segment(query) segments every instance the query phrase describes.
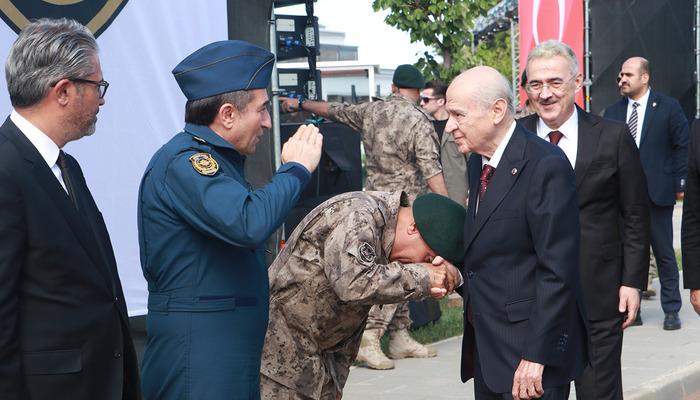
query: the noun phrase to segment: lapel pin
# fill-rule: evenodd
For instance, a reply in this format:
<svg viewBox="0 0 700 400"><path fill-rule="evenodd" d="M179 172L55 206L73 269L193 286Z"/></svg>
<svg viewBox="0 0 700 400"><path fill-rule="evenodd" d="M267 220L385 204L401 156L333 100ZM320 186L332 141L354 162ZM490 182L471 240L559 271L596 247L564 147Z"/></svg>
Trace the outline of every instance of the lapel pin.
<svg viewBox="0 0 700 400"><path fill-rule="evenodd" d="M511 171L512 176L513 175L516 175L518 171L517 168L513 168Z"/></svg>
<svg viewBox="0 0 700 400"><path fill-rule="evenodd" d="M657 105L656 101L655 103L654 101L652 104L652 107L656 107Z"/></svg>

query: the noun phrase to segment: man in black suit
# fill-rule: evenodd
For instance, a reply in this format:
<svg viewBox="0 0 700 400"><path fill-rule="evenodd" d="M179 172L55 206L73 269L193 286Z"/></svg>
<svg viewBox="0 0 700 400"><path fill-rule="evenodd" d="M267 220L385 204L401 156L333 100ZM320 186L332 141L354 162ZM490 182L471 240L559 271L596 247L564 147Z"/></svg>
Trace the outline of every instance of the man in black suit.
<svg viewBox="0 0 700 400"><path fill-rule="evenodd" d="M692 123L689 153L687 180L683 205L683 212L681 232L681 241L683 261L683 281L685 289L690 289L690 302L696 312L700 315L700 120L696 120Z"/></svg>
<svg viewBox="0 0 700 400"><path fill-rule="evenodd" d="M129 330L127 310L106 225L89 191L77 160L60 150L65 144L94 132L97 114L108 85L103 79L94 36L76 21L39 19L25 27L11 48L6 65L6 74L10 99L14 108L10 116L0 128L0 397L4 400L26 399L117 400L140 398L137 361Z"/></svg>
<svg viewBox="0 0 700 400"><path fill-rule="evenodd" d="M580 378L576 380L577 399L622 399L621 358L623 330L633 322L639 306L639 289L645 288L649 262L649 213L645 181L638 152L625 125L587 113L575 105L575 94L582 86L582 76L573 50L564 43L551 40L542 43L529 52L526 69L528 78L525 90L536 113L518 121L527 129L557 145L563 150L575 172L577 197L581 230L579 266L588 315L591 338L591 363Z"/></svg>
<svg viewBox="0 0 700 400"><path fill-rule="evenodd" d="M672 224L673 212L676 200L682 198L687 174L688 123L677 100L659 93L650 89L650 73L648 60L640 57L632 57L623 63L618 79L618 85L624 98L606 109L604 116L619 121L626 122L638 148L647 182L651 213L651 244L656 260L661 289L660 301L665 315L663 329L674 330L682 328L678 313L682 305L679 288L679 274L673 246L673 228Z"/></svg>
<svg viewBox="0 0 700 400"><path fill-rule="evenodd" d="M515 124L512 92L508 81L491 67L476 67L463 73L454 80L447 92L448 123L445 131L452 134L461 153L473 152L469 164L471 190L465 226L465 258L462 270L466 285L462 290L466 314L462 353L461 375L463 382L474 377L476 399L529 399L533 398L564 399L568 397L570 382L582 372L588 357L588 338L585 313L577 264L579 243L579 226L574 174L562 151Z"/></svg>

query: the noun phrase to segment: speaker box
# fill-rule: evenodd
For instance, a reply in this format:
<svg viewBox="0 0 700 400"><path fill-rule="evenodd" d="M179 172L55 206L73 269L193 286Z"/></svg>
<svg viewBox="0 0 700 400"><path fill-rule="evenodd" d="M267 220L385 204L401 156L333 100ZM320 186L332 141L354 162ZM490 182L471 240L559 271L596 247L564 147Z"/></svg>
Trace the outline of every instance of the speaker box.
<svg viewBox="0 0 700 400"><path fill-rule="evenodd" d="M360 134L344 125L336 123L322 123L319 128L323 136L323 151L319 166L313 174L310 182L302 194L296 208L291 211L285 222L285 228L286 236L289 237L298 224L311 210L324 201L335 195L347 192L362 190L362 175L360 146L361 142ZM296 131L301 124L282 124L281 129L281 139L282 143L286 142Z"/></svg>

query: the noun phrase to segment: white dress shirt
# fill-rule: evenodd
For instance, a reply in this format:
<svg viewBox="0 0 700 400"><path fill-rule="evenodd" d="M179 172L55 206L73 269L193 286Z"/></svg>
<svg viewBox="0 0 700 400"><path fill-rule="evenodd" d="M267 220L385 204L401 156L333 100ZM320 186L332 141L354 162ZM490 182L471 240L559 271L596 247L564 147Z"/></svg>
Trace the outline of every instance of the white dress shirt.
<svg viewBox="0 0 700 400"><path fill-rule="evenodd" d="M570 117L557 129L553 129L547 126L541 118L538 118L537 129L537 135L545 140L549 141L548 135L552 131L556 130L562 133L562 137L559 142L558 145L565 154L573 168L575 168L578 142L578 110L574 107L574 111Z"/></svg>
<svg viewBox="0 0 700 400"><path fill-rule="evenodd" d="M57 163L60 150L53 140L51 139L39 129L13 109L10 116L10 119L35 147L49 167L63 188L68 193L62 178L61 170Z"/></svg>
<svg viewBox="0 0 700 400"><path fill-rule="evenodd" d="M637 131L635 137L635 141L638 148L640 146L641 134L643 126L644 118L650 93L650 88L648 88L645 94L639 99L635 100L628 98L628 104L626 118L625 122L627 123L629 121L633 108L633 103L639 103L639 106L637 108L638 119L637 126Z"/></svg>

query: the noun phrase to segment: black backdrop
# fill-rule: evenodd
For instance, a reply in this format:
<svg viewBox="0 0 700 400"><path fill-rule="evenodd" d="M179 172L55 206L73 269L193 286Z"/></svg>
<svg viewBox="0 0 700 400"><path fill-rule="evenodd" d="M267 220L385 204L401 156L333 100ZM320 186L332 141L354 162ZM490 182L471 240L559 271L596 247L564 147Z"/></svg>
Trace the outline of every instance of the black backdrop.
<svg viewBox="0 0 700 400"><path fill-rule="evenodd" d="M591 35L590 48L592 63L591 111L598 114L620 98L616 83L616 78L622 64L628 57L639 56L647 58L650 63L652 89L676 98L680 101L686 115L691 121L694 116L695 108L694 2L687 0L590 0Z"/></svg>
<svg viewBox="0 0 700 400"><path fill-rule="evenodd" d="M291 211L285 222L285 227L288 238L296 226L311 210L324 201L337 194L346 192L362 190L362 176L360 152L360 134L344 125L337 123L323 123L318 126L323 134L323 151L319 166L312 176L312 180L301 195L296 207ZM300 124L284 124L281 128L281 138L283 143L295 133Z"/></svg>

